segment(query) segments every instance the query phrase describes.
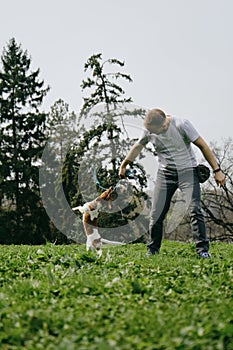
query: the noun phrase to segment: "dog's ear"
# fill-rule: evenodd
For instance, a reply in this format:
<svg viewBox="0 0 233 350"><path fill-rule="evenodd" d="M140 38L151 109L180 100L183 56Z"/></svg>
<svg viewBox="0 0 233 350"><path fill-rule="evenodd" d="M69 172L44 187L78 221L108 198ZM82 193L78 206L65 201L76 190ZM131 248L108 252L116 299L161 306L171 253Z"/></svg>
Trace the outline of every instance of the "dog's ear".
<svg viewBox="0 0 233 350"><path fill-rule="evenodd" d="M99 197L100 198L106 200L108 200L108 197L111 192L111 187L109 188L102 193Z"/></svg>

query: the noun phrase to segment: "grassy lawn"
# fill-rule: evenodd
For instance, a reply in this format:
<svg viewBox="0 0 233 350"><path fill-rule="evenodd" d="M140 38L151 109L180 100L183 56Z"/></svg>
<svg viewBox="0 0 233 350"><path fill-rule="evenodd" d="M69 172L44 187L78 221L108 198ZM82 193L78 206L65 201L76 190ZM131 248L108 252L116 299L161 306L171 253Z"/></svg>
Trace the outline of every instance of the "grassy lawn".
<svg viewBox="0 0 233 350"><path fill-rule="evenodd" d="M193 245L164 241L160 255L145 258L146 247L142 244L117 247L105 247L102 257L99 261L93 253L87 254L84 245L57 246L49 244L42 246L0 246L0 349L87 350L142 350L174 350L178 349L207 350L233 350L233 245L221 243L212 243L210 251L212 255L212 259L197 259Z"/></svg>

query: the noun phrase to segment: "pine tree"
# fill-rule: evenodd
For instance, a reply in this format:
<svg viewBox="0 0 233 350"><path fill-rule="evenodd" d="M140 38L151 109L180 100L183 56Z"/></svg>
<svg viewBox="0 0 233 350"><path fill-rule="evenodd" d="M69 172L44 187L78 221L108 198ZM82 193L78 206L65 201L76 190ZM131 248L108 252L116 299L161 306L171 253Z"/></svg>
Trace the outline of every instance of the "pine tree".
<svg viewBox="0 0 233 350"><path fill-rule="evenodd" d="M66 178L70 179L69 169L65 167L64 160L66 159L66 155L74 141L77 133L76 126L77 117L74 111L69 111L69 105L59 98L51 107L47 120L47 126L49 138L44 151L42 160L43 164L42 168L40 170L40 178L45 185L41 188L41 194L43 197L43 202L50 217L57 229L53 230L56 237L56 241L66 243L73 238L72 230L73 226L72 221L72 215L70 218L70 207L66 205L67 201L63 195L66 188L62 182L62 175L64 171L66 174ZM74 188L74 183L72 185Z"/></svg>
<svg viewBox="0 0 233 350"><path fill-rule="evenodd" d="M107 137L110 144L112 169L113 173L116 173L116 161L117 149L116 144L118 141L119 131L114 134L116 113L115 109L120 105L132 102L131 96L128 98L124 97L125 93L124 89L118 84L115 81L119 79L129 81L127 82L132 82L130 75L122 73L118 71L106 72L106 66L124 67L124 62L114 58L103 61L101 53L90 56L84 66L84 71L92 71L92 78L88 77L87 79L82 81L81 87L83 91L88 89L93 89L93 90L89 97L84 97L84 103L80 113L81 117L87 113L95 106L103 102L105 110L101 117L101 124L104 125L107 132Z"/></svg>
<svg viewBox="0 0 233 350"><path fill-rule="evenodd" d="M79 121L83 122L85 130L79 134L79 139L77 143L67 155L63 175L63 185L71 206L75 206L89 200L92 200L96 193L96 185L99 193L110 186L114 186L119 182L118 171L121 162L127 153L130 147L135 141L129 138L124 126L124 116L138 117L142 117L145 111L133 108L128 108L133 99L125 97L125 93L123 89L120 85L116 84L115 80L122 79L131 82L131 77L127 74L122 73L118 71L114 72L109 72L106 70L113 66L124 67L124 62L114 59L109 59L103 62L101 53L91 56L87 61L84 67L84 71L91 71L92 76L83 81L81 85L82 91L87 90L91 92L88 97L84 97L84 102L81 111ZM147 196L143 190L147 184L144 168L135 162L133 166L138 169L137 184L140 190L134 187L134 199L130 202L125 210L121 210L113 215L103 215L98 222L104 227L122 227L135 217L133 213L129 220L128 214L145 202ZM122 229L122 239L129 239L129 231ZM139 234L132 227L133 235ZM76 183L76 195L72 184ZM87 121L91 121L90 127L87 126ZM140 230L145 232L145 226ZM119 126L118 120L123 123ZM73 165L73 176L69 176L72 172Z"/></svg>
<svg viewBox="0 0 233 350"><path fill-rule="evenodd" d="M102 61L102 53L92 55L87 61L84 66L84 71L91 70L93 78L88 77L87 79L82 81L81 87L84 91L87 88L94 88L94 90L89 97L84 98L84 103L81 112L81 114L88 110L94 106L102 102L106 104L107 112L110 113L109 108L111 104L127 103L132 102L132 99L123 97L125 93L122 87L113 81L120 78L132 82L130 75L119 72L111 72L105 73L105 65L116 65L122 67L124 66L124 62L117 59L109 59L103 62Z"/></svg>
<svg viewBox="0 0 233 350"><path fill-rule="evenodd" d="M45 127L46 113L40 112L39 108L50 87L44 88L44 81L39 81L39 69L30 72L31 59L26 50L25 52L13 37L4 49L1 57L2 65L2 69L0 72L0 102L1 114L0 145L1 149L0 160L1 198L2 206L9 211L14 219L11 226L11 231L15 241L23 242L27 239L36 240L35 235L42 235L41 217L45 215L42 206L40 205L39 184L39 175L38 171L40 158L45 144Z"/></svg>

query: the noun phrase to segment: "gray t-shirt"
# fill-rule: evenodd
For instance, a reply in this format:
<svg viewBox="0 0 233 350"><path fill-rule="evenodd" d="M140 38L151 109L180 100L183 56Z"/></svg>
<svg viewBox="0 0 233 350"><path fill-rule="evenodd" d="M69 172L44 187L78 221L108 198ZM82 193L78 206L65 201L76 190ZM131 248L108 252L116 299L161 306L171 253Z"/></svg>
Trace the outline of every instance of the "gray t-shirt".
<svg viewBox="0 0 233 350"><path fill-rule="evenodd" d="M198 132L188 120L175 117L171 116L169 127L165 133L157 135L153 133L151 133L146 129L143 130L142 134L138 140L138 143L145 145L149 142L153 144L158 155L159 167L162 168L167 168L180 170L189 168L197 166L196 157L191 145L191 142L195 141L199 136Z"/></svg>

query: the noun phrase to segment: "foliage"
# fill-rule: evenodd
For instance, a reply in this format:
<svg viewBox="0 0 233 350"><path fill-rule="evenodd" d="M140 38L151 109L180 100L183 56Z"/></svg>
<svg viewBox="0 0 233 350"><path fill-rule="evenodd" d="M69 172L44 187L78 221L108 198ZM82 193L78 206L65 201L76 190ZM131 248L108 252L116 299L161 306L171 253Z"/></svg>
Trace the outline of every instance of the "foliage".
<svg viewBox="0 0 233 350"><path fill-rule="evenodd" d="M122 97L125 93L122 87L113 81L122 78L132 83L130 75L119 72L111 72L105 73L105 65L115 65L123 67L125 63L117 59L109 59L103 62L102 61L102 53L91 55L87 61L84 66L84 71L91 70L92 72L92 78L88 77L87 79L82 81L81 88L84 90L88 88L94 88L94 90L89 97L85 97L83 106L81 111L81 115L88 110L92 108L96 105L103 102L107 105L115 104L132 102L132 98L126 98Z"/></svg>
<svg viewBox="0 0 233 350"><path fill-rule="evenodd" d="M110 158L104 142L98 143L101 139L101 137L107 126L103 124L84 132L77 147L73 147L67 155L63 168L63 188L68 201L72 207L91 201L100 193L111 186L115 187L119 182L119 178L117 173L108 168L105 160ZM125 208L113 214L109 213L101 213L98 222L99 227L122 227L121 233L122 235L119 239L123 240L129 236L129 226L123 226L130 222L132 233L134 232L134 236L141 235L146 232L148 225L147 218L142 218L140 227L136 228L133 222L135 218L138 214L137 210L142 211L144 205L149 205L148 201L148 197L142 189L146 186L146 181L145 170L138 163L131 165L138 170L137 178L132 185L133 187L134 197L128 201L126 200ZM125 151L125 144L120 142L116 144L117 153L120 154ZM111 127L113 131L119 130L117 126L113 124ZM120 156L116 163L118 167L122 159ZM111 239L109 231L107 239ZM77 231L80 232L80 225ZM103 155L100 154L103 149Z"/></svg>
<svg viewBox="0 0 233 350"><path fill-rule="evenodd" d="M55 153L55 159L59 160L64 161L66 153L73 141L75 130L75 126L77 117L75 113L69 111L69 105L61 99L59 99L52 105L46 121L47 125L47 129L49 130L49 141L51 146L51 150Z"/></svg>
<svg viewBox="0 0 233 350"><path fill-rule="evenodd" d="M216 182L212 179L208 182L207 186L204 187L202 200L202 204L206 214L206 219L210 224L212 228L210 231L210 235L214 238L220 240L233 240L233 166L232 162L233 144L233 139L229 138L224 140L222 145L220 146L216 143L212 143L211 145L216 157L219 164L226 176L226 185L221 188L217 187ZM213 231L218 231L217 236Z"/></svg>
<svg viewBox="0 0 233 350"><path fill-rule="evenodd" d="M219 164L226 176L226 184L222 188L218 187L212 174L207 182L201 184L201 201L206 225L207 237L212 241L218 241L233 242L233 167L232 162L233 144L233 140L230 138L225 140L220 144L216 142L213 142L209 145L214 152ZM168 239L172 239L186 242L192 239L190 227L190 220L187 213L178 227L172 232L165 232L165 237ZM173 209L173 205L178 203L176 197L172 204L168 217ZM199 162L204 163L203 158ZM180 200L182 203L182 196L180 196ZM179 216L179 212L177 209L177 216ZM181 202L181 211L183 207Z"/></svg>
<svg viewBox="0 0 233 350"><path fill-rule="evenodd" d="M0 341L2 350L28 349L69 350L132 350L195 350L200 349L211 350L216 349L229 350L233 348L232 336L233 330L232 308L233 304L232 292L233 272L232 264L233 254L233 246L222 243L211 244L212 258L203 260L197 258L194 245L165 241L160 256L145 258L145 246L141 244L110 248L106 246L102 258L98 260L93 253L87 254L83 245L57 246L49 244L42 246L2 246L0 253L0 283L1 287L0 298Z"/></svg>
<svg viewBox="0 0 233 350"><path fill-rule="evenodd" d="M40 201L39 188L39 176L38 172L40 159L46 139L45 134L45 124L46 114L38 110L49 88L43 88L44 82L39 80L39 68L35 71L30 71L31 60L25 50L25 53L13 38L9 42L2 55L2 69L0 73L0 98L1 118L0 141L1 150L0 159L1 166L0 171L1 192L0 197L2 207L0 216L5 217L9 211L14 213L9 213L9 218L14 216L10 229L2 227L8 239L11 235L14 242L18 242L33 241L39 243L44 235L46 235L46 230L42 233L40 227L44 227L43 223L48 220Z"/></svg>
<svg viewBox="0 0 233 350"><path fill-rule="evenodd" d="M115 72L106 73L106 67L114 65L123 67L124 63L116 59L109 59L103 62L101 53L90 57L84 66L84 71L90 70L92 73L92 78L89 77L81 83L82 90L92 90L89 96L84 98L84 103L80 114L79 123L80 128L77 142L72 145L71 150L67 154L63 169L63 187L68 201L72 206L76 206L92 200L101 192L110 186L114 186L119 182L118 171L120 164L135 140L130 139L125 129L124 122L125 115L137 118L142 117L143 109L127 108L126 103L131 102L131 98L125 98L123 89L113 81L120 78L128 81L132 81L130 76L119 71ZM143 203L147 199L144 190L147 185L147 179L143 167L135 162L134 167L138 170L137 185L135 182L135 199L132 203L128 203L132 211L138 206L138 202ZM122 217L122 212L112 216L103 214L99 222L104 227L117 227L128 222L130 218ZM141 229L143 234L147 229L145 224ZM122 122L119 126L119 120ZM83 120L83 127L81 127Z"/></svg>
<svg viewBox="0 0 233 350"><path fill-rule="evenodd" d="M112 170L114 174L116 171L116 156L117 158L116 142L119 142L119 137L120 129L115 134L113 128L116 123L116 106L122 105L129 102L132 102L131 98L124 98L123 96L125 92L122 87L113 81L122 78L131 82L132 80L129 75L119 72L104 73L106 64L123 67L125 63L117 59L109 59L103 62L102 61L102 54L95 54L88 59L84 66L84 71L91 70L93 78L88 77L87 80L83 80L81 87L83 91L90 88L94 90L89 97L84 97L84 101L80 116L80 121L83 116L88 118L87 113L90 113L93 108L101 103L104 103L104 111L99 114L99 123L106 126L107 137L109 145L111 157L110 163L112 164ZM92 126L96 125L92 120ZM93 118L92 114L90 118ZM102 132L102 138L104 135Z"/></svg>
<svg viewBox="0 0 233 350"><path fill-rule="evenodd" d="M69 215L71 211L64 196L64 191L62 185L62 172L66 173L66 177L70 179L69 169L64 164L67 154L76 137L76 123L77 117L75 112L69 110L69 105L61 99L59 99L52 105L46 121L48 137L47 143L43 153L42 162L42 166L40 170L40 179L42 184L41 189L41 194L48 213L53 224L51 222L52 232L52 241L63 243L67 243L71 237L64 228L67 226L67 222L71 219ZM70 232L72 227L72 222L67 230ZM53 221L55 216L57 220ZM70 187L74 187L73 183ZM57 230L55 227L56 224Z"/></svg>

